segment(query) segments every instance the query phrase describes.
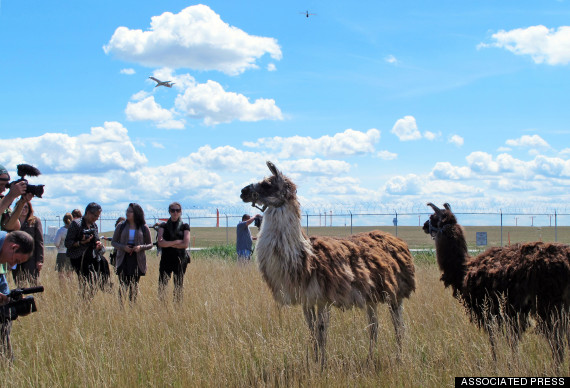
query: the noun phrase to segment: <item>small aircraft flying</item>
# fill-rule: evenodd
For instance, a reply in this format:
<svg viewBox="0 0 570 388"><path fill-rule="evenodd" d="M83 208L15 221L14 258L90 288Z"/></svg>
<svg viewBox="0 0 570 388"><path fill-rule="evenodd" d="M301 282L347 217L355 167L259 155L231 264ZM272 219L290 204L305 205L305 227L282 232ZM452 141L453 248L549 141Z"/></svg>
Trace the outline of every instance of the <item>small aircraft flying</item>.
<svg viewBox="0 0 570 388"><path fill-rule="evenodd" d="M174 83L170 81L161 81L151 76L149 78L158 83L157 84L155 87L161 86L165 86L166 87L171 88Z"/></svg>
<svg viewBox="0 0 570 388"><path fill-rule="evenodd" d="M314 13L309 13L308 9L307 11L303 12L298 12L301 14L305 15L307 19L310 16L318 15Z"/></svg>

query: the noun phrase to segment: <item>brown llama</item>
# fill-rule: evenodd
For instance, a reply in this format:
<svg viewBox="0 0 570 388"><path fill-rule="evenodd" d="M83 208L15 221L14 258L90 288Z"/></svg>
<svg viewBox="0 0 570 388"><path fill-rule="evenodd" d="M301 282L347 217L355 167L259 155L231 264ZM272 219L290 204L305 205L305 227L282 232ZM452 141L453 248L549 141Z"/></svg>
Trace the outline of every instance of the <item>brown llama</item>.
<svg viewBox="0 0 570 388"><path fill-rule="evenodd" d="M461 300L468 311L471 320L488 332L490 341L493 360L496 360L495 333L501 329L506 335L514 352L522 335L529 326L531 317L537 320L539 331L548 339L555 362L559 366L564 356L564 334L570 340L568 329L568 313L570 305L570 247L564 244L536 242L517 244L505 247L491 247L475 257L470 257L468 251L463 229L452 212L449 204L444 204L444 210L440 209L432 203L427 203L435 211L423 225L424 232L431 235L435 242L437 262L442 274L441 279L446 287L451 286L455 297Z"/></svg>
<svg viewBox="0 0 570 388"><path fill-rule="evenodd" d="M377 303L388 303L395 331L399 354L404 328L401 303L415 290L414 266L412 257L406 243L393 235L379 231L358 234L347 238L321 237L309 237L304 233L301 223L301 212L294 183L279 171L271 162L266 162L272 175L259 182L243 187L240 198L245 202L262 205L265 212L256 248L257 258L262 275L277 302L284 305L302 304L305 318L310 330L316 359L325 364L325 346L331 306L336 306L342 309L353 307L366 308L369 324L370 341L369 356L371 356L377 339L378 327Z"/></svg>

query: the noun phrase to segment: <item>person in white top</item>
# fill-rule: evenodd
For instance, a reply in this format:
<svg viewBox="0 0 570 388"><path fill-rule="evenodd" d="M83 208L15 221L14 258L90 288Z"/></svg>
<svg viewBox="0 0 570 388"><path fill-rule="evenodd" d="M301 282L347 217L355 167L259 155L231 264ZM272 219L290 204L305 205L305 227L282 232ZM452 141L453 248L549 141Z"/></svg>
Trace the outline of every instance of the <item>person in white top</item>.
<svg viewBox="0 0 570 388"><path fill-rule="evenodd" d="M63 218L64 226L57 230L55 237L54 244L57 249L56 266L55 270L57 271L60 279L61 280L65 278L70 279L72 275L73 271L69 257L66 256L67 249L65 246L65 241L67 233L68 228L72 221L72 213L66 213Z"/></svg>

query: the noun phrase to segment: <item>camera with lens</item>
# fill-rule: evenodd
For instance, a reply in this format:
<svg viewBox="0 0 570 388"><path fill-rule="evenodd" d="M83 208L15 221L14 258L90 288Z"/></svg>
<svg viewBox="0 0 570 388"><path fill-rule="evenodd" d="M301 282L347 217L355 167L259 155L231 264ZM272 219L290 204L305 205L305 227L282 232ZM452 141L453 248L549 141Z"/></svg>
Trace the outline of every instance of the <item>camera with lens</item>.
<svg viewBox="0 0 570 388"><path fill-rule="evenodd" d="M254 225L258 228L260 228L262 223L263 217L261 214L260 216L254 219Z"/></svg>
<svg viewBox="0 0 570 388"><path fill-rule="evenodd" d="M7 295L11 300L10 302L4 305L0 306L0 322L12 321L16 319L20 316L25 316L37 311L35 301L33 296L23 297L23 295L42 292L44 291L44 286L39 286L37 287L19 289L14 289Z"/></svg>
<svg viewBox="0 0 570 388"><path fill-rule="evenodd" d="M90 228L88 229L83 229L81 233L82 233L83 238L93 236L95 234L95 230L94 228Z"/></svg>
<svg viewBox="0 0 570 388"><path fill-rule="evenodd" d="M27 164L18 164L17 167L17 173L20 177L20 179L12 182L5 186L9 189L11 185L16 184L23 181L28 182L25 176L30 176L34 177L40 175L41 173L37 168ZM33 185L27 184L26 193L30 193L37 197L41 198L44 192L44 185Z"/></svg>

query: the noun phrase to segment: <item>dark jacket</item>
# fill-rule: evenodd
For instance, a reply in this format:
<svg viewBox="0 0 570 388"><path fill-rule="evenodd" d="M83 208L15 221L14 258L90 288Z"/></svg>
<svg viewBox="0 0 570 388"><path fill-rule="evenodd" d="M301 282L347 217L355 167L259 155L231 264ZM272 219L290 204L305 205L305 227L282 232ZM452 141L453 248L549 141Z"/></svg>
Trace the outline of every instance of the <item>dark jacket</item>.
<svg viewBox="0 0 570 388"><path fill-rule="evenodd" d="M96 223L93 224L94 236L92 240L91 239L92 244L81 244L77 247L74 246L75 242L81 241L83 237L83 230L88 229L83 217L82 219L73 220L68 229L65 241L65 246L67 249L66 255L72 260L77 259L81 259L86 250L90 248L93 249L94 243L99 240L98 232L98 228ZM100 252L104 252L104 249Z"/></svg>
<svg viewBox="0 0 570 388"><path fill-rule="evenodd" d="M27 220L22 224L20 230L25 232L32 236L34 243L33 253L28 261L18 265L19 269L24 269L30 272L34 272L36 270L36 266L38 262L43 263L44 259L44 244L42 223L38 217L36 217L31 226L28 220Z"/></svg>

